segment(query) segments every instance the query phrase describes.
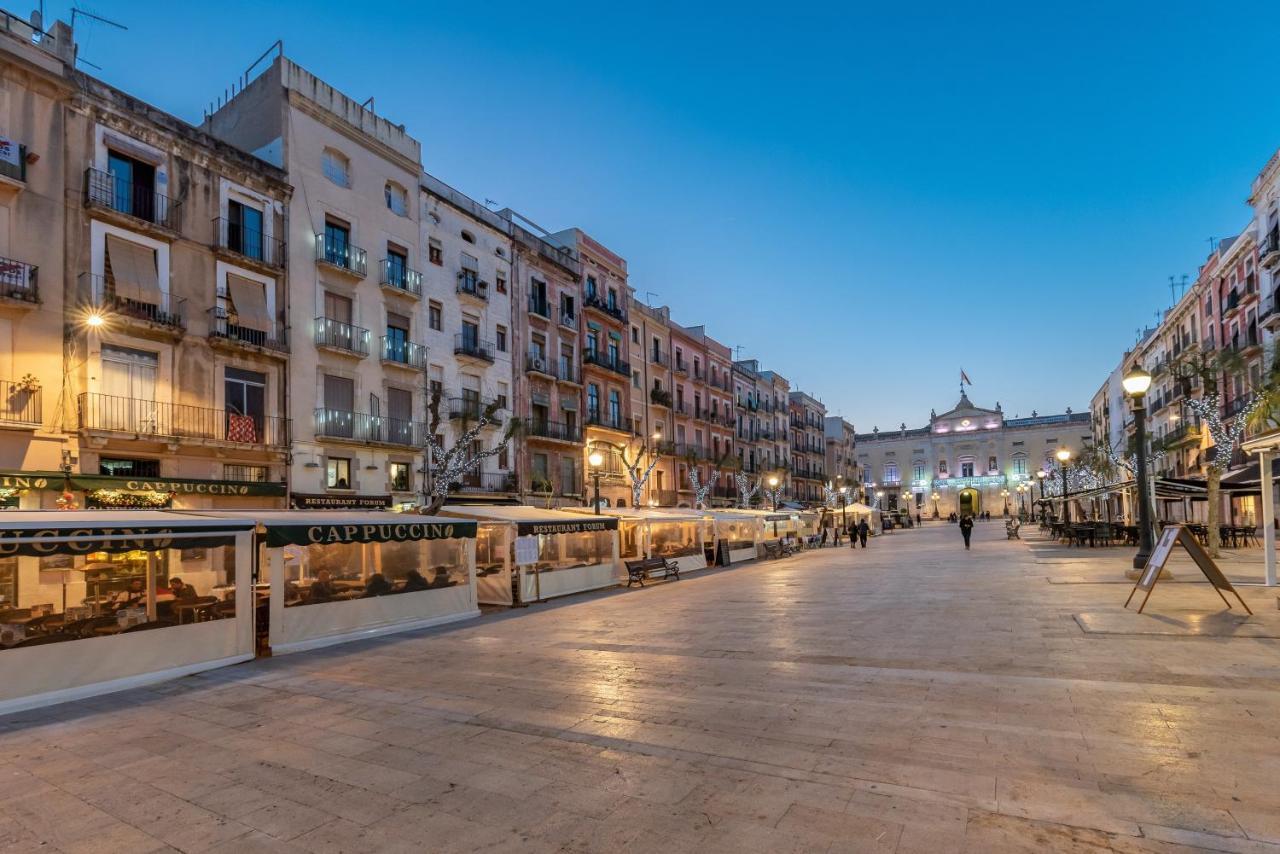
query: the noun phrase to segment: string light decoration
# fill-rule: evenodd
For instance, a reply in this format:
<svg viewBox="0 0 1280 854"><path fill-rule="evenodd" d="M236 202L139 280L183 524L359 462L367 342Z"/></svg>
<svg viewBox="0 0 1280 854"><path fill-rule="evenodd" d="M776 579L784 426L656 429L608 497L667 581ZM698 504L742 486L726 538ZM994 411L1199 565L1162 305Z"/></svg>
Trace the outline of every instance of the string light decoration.
<svg viewBox="0 0 1280 854"><path fill-rule="evenodd" d="M785 485L782 478L778 478L778 485L772 489L765 489L764 491L772 507L776 509L779 505L785 489Z"/></svg>
<svg viewBox="0 0 1280 854"><path fill-rule="evenodd" d="M652 472L659 460L659 455L655 453L651 454L651 458L647 468L643 466L643 461L648 451L647 445L641 443L633 459L628 457L628 446L623 446L620 450L620 456L631 480L632 500L632 506L637 507L641 506L643 490Z"/></svg>
<svg viewBox="0 0 1280 854"><path fill-rule="evenodd" d="M480 414L475 424L459 437L454 444L446 448L437 437L440 420L439 411L440 393L432 394L429 412L431 418L426 438L428 469L431 476L428 492L431 499L425 511L428 515L434 514L444 505L452 485L461 481L469 474L478 469L485 459L501 454L507 448L515 429L515 421L509 426L502 438L492 449L475 451L474 444L485 428L494 423L493 418L499 407L496 401L488 405Z"/></svg>
<svg viewBox="0 0 1280 854"><path fill-rule="evenodd" d="M757 478L753 481L744 472L735 472L735 483L740 496L740 500L739 507L745 509L751 507L751 499L759 492L762 482L762 478Z"/></svg>
<svg viewBox="0 0 1280 854"><path fill-rule="evenodd" d="M1201 398L1185 400L1185 405L1199 416L1202 422L1208 426L1216 453L1213 460L1208 462L1208 467L1215 469L1220 474L1229 468L1234 451L1251 418L1263 403L1263 396L1255 396L1229 423L1225 423L1222 414L1222 401L1220 393L1212 392Z"/></svg>
<svg viewBox="0 0 1280 854"><path fill-rule="evenodd" d="M831 481L827 481L823 486L824 494L824 506L833 509L837 506L839 493L834 489Z"/></svg>
<svg viewBox="0 0 1280 854"><path fill-rule="evenodd" d="M709 479L705 485L701 483L698 469L696 465L689 468L689 478L695 494L694 505L695 509L708 509L708 496L720 475L720 471L717 467L711 470Z"/></svg>

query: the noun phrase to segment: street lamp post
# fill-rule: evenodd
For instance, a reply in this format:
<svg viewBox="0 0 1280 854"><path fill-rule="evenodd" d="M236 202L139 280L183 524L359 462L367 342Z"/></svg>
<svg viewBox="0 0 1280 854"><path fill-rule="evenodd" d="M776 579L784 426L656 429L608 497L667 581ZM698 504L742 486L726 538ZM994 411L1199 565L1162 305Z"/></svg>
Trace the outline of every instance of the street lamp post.
<svg viewBox="0 0 1280 854"><path fill-rule="evenodd" d="M1152 525L1148 487L1146 439L1146 418L1145 395L1151 385L1152 375L1140 367L1136 367L1122 378L1123 389L1133 399L1137 452L1136 477L1138 484L1139 520L1139 549L1133 560L1133 568L1145 567L1153 548Z"/></svg>
<svg viewBox="0 0 1280 854"><path fill-rule="evenodd" d="M1009 493L1006 487L1001 493L1003 501L1003 515L1008 517L1009 513L1008 497Z"/></svg>
<svg viewBox="0 0 1280 854"><path fill-rule="evenodd" d="M1048 473L1042 469L1037 472L1040 489L1040 500L1042 515L1042 520L1043 522L1044 504L1044 483Z"/></svg>
<svg viewBox="0 0 1280 854"><path fill-rule="evenodd" d="M774 513L777 512L778 507L777 498L777 493L776 489L779 481L777 475L769 477L768 481L770 488L770 492L772 499Z"/></svg>
<svg viewBox="0 0 1280 854"><path fill-rule="evenodd" d="M593 489L594 494L593 499L594 513L600 516L600 486L601 470L604 460L603 455L597 450L593 450L588 457L588 462L592 469Z"/></svg>
<svg viewBox="0 0 1280 854"><path fill-rule="evenodd" d="M1060 449L1056 452L1056 456L1060 463L1062 478L1063 514L1063 524L1070 524L1069 496L1069 486L1068 481L1069 463L1071 455L1070 450L1064 447Z"/></svg>
<svg viewBox="0 0 1280 854"><path fill-rule="evenodd" d="M839 499L841 510L841 530L847 530L846 497L847 487L842 485L838 488ZM836 538L836 545L838 545L838 532Z"/></svg>
<svg viewBox="0 0 1280 854"><path fill-rule="evenodd" d="M940 514L938 505L938 501L940 497L938 493L934 491L931 496L934 504L934 519L936 520L940 519Z"/></svg>

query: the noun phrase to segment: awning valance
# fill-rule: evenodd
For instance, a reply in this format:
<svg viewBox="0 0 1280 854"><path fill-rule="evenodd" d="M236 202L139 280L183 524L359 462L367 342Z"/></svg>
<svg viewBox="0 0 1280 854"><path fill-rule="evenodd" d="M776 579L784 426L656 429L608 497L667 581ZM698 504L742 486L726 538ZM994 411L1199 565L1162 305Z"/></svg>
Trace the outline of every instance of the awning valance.
<svg viewBox="0 0 1280 854"><path fill-rule="evenodd" d="M265 287L262 283L232 274L227 274L227 286L236 317L235 325L263 332L268 331L273 327L266 297Z"/></svg>
<svg viewBox="0 0 1280 854"><path fill-rule="evenodd" d="M533 521L517 523L517 534L522 536L529 535L546 535L579 533L616 530L618 522L617 518L606 518L577 521Z"/></svg>
<svg viewBox="0 0 1280 854"><path fill-rule="evenodd" d="M118 294L146 303L158 303L161 294L159 283L155 251L149 247L129 241L108 233L105 239L113 278Z"/></svg>

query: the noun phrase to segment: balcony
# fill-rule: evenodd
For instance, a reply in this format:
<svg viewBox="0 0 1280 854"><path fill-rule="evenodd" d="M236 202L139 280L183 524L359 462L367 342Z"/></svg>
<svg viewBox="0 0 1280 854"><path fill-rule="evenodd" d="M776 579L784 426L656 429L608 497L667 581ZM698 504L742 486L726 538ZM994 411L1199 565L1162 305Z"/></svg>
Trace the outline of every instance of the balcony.
<svg viewBox="0 0 1280 854"><path fill-rule="evenodd" d="M556 372L555 377L558 382L574 385L581 385L581 378L571 360L566 358L562 357L556 367Z"/></svg>
<svg viewBox="0 0 1280 854"><path fill-rule="evenodd" d="M539 374L547 377L551 379L555 379L554 369L547 357L543 354L529 353L526 357L525 363L527 372Z"/></svg>
<svg viewBox="0 0 1280 854"><path fill-rule="evenodd" d="M1198 425L1190 424L1181 424L1176 428L1166 433L1163 440L1166 448L1170 448L1195 441L1198 442L1200 438L1200 429Z"/></svg>
<svg viewBox="0 0 1280 854"><path fill-rule="evenodd" d="M369 330L325 317L316 317L315 322L314 342L317 347L347 355L352 355L362 358L370 354L370 334Z"/></svg>
<svg viewBox="0 0 1280 854"><path fill-rule="evenodd" d="M133 184L113 174L90 167L85 171L85 203L88 207L123 215L133 222L149 224L171 231L176 228L172 211L178 206L167 196L152 191L151 187Z"/></svg>
<svg viewBox="0 0 1280 854"><path fill-rule="evenodd" d="M659 388L655 388L650 391L650 400L652 404L664 407L669 409L673 406L671 392Z"/></svg>
<svg viewBox="0 0 1280 854"><path fill-rule="evenodd" d="M421 298L423 291L422 276L420 272L407 267L402 260L387 258L380 261L380 274L379 278L380 286L390 292L414 298Z"/></svg>
<svg viewBox="0 0 1280 854"><path fill-rule="evenodd" d="M528 310L530 314L549 320L551 316L551 311L549 302L543 297L538 297L531 294L528 300Z"/></svg>
<svg viewBox="0 0 1280 854"><path fill-rule="evenodd" d="M1259 248L1260 263L1264 268L1273 269L1280 265L1280 229L1272 229L1263 240Z"/></svg>
<svg viewBox="0 0 1280 854"><path fill-rule="evenodd" d="M419 447L423 445L425 431L423 423L334 409L319 408L315 410L315 434L317 438L393 445L407 447Z"/></svg>
<svg viewBox="0 0 1280 854"><path fill-rule="evenodd" d="M495 402L491 400L485 400L478 397L464 396L448 398L448 416L450 420L460 420L466 422L478 422ZM502 411L501 407L494 407L489 419L489 424L500 424L502 419L498 415Z"/></svg>
<svg viewBox="0 0 1280 854"><path fill-rule="evenodd" d="M1246 394L1235 398L1229 401L1223 406L1224 418L1231 418L1240 413L1247 408L1252 398L1251 396Z"/></svg>
<svg viewBox="0 0 1280 854"><path fill-rule="evenodd" d="M534 418L528 418L523 421L525 437L531 437L571 443L580 443L582 439L581 429L575 424L569 424Z"/></svg>
<svg viewBox="0 0 1280 854"><path fill-rule="evenodd" d="M676 456L690 459L703 460L714 460L710 449L704 446L692 443L675 443L672 453Z"/></svg>
<svg viewBox="0 0 1280 854"><path fill-rule="evenodd" d="M12 301L19 306L26 308L34 307L40 303L38 287L38 266L7 258L0 258L0 300Z"/></svg>
<svg viewBox="0 0 1280 854"><path fill-rule="evenodd" d="M0 181L6 184L15 185L14 190L20 189L26 183L27 147L21 143L17 147L17 163L0 160Z"/></svg>
<svg viewBox="0 0 1280 854"><path fill-rule="evenodd" d="M631 367L629 363L615 357L611 357L605 352L588 349L583 354L582 360L585 365L591 365L615 372L629 379L631 375Z"/></svg>
<svg viewBox="0 0 1280 854"><path fill-rule="evenodd" d="M515 493L519 492L517 476L513 473L505 472L483 472L473 471L450 484L450 491L456 493L489 494L500 494Z"/></svg>
<svg viewBox="0 0 1280 854"><path fill-rule="evenodd" d="M39 382L33 378L29 381L10 381L0 380L0 424L11 426L36 427L42 423L42 393Z"/></svg>
<svg viewBox="0 0 1280 854"><path fill-rule="evenodd" d="M367 273L367 254L365 250L350 244L346 240L333 237L323 231L315 234L316 246L316 262L357 278L364 278Z"/></svg>
<svg viewBox="0 0 1280 854"><path fill-rule="evenodd" d="M283 240L266 237L260 229L250 229L239 223L234 223L225 218L215 218L213 222L215 233L215 247L235 255L238 260L245 260L272 270L284 269L287 262L286 246Z"/></svg>
<svg viewBox="0 0 1280 854"><path fill-rule="evenodd" d="M588 411L586 418L586 426L612 430L630 435L632 429L623 420L620 414L614 415L607 413Z"/></svg>
<svg viewBox="0 0 1280 854"><path fill-rule="evenodd" d="M214 341L280 354L287 354L289 350L284 331L273 324L271 330L259 330L236 324L232 321L226 308L221 305L209 309L209 337Z"/></svg>
<svg viewBox="0 0 1280 854"><path fill-rule="evenodd" d="M569 312L561 311L559 314L559 326L576 331L578 327L577 320L577 315Z"/></svg>
<svg viewBox="0 0 1280 854"><path fill-rule="evenodd" d="M397 366L417 371L427 368L427 348L423 345L398 338L382 336L380 340L380 360L385 365Z"/></svg>
<svg viewBox="0 0 1280 854"><path fill-rule="evenodd" d="M677 373L682 374L687 376L689 373L689 364L681 359L678 358L674 360L673 370Z"/></svg>
<svg viewBox="0 0 1280 854"><path fill-rule="evenodd" d="M669 352L651 349L649 352L649 362L654 365L665 367L670 367L671 361Z"/></svg>
<svg viewBox="0 0 1280 854"><path fill-rule="evenodd" d="M625 322L627 318L627 311L615 301L610 301L597 294L590 294L585 297L583 303L585 308L599 312L616 320Z"/></svg>
<svg viewBox="0 0 1280 854"><path fill-rule="evenodd" d="M129 434L135 438L179 439L202 443L222 443L274 449L285 449L289 443L289 419L237 413L227 410L92 393L81 393L78 398L78 423L80 430L87 432Z"/></svg>
<svg viewBox="0 0 1280 854"><path fill-rule="evenodd" d="M458 273L458 281L456 292L461 296L482 302L487 302L489 298L488 282L478 280L478 272L470 270L463 270Z"/></svg>
<svg viewBox="0 0 1280 854"><path fill-rule="evenodd" d="M129 289L101 276L80 274L80 291L89 293L91 305L106 315L104 319L108 325L118 322L123 325L146 328L172 335L179 335L186 329L182 311L185 299L174 299L167 293L159 290L149 291Z"/></svg>
<svg viewBox="0 0 1280 854"><path fill-rule="evenodd" d="M494 342L479 339L476 335L463 332L454 335L454 355L472 359L481 362L492 364L495 360Z"/></svg>

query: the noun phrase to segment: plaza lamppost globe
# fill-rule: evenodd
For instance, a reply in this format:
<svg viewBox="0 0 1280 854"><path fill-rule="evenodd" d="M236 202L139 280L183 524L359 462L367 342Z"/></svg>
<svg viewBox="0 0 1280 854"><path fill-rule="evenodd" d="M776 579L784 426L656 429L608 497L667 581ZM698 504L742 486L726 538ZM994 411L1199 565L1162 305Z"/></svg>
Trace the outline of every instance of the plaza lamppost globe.
<svg viewBox="0 0 1280 854"><path fill-rule="evenodd" d="M934 504L934 518L939 520L940 516L938 502L940 497L938 493L934 491L931 497Z"/></svg>
<svg viewBox="0 0 1280 854"><path fill-rule="evenodd" d="M768 482L773 500L773 509L776 513L778 507L776 490L779 480L777 476L770 476Z"/></svg>
<svg viewBox="0 0 1280 854"><path fill-rule="evenodd" d="M847 529L846 502L847 486L841 485L838 489L838 493L841 510L841 530ZM836 545L838 545L838 533Z"/></svg>
<svg viewBox="0 0 1280 854"><path fill-rule="evenodd" d="M1133 402L1136 448L1136 466L1135 477L1137 481L1138 507L1139 547L1133 561L1133 568L1138 569L1144 568L1153 548L1152 521L1147 468L1146 417L1145 396L1151 385L1152 375L1136 365L1122 379L1122 386Z"/></svg>
<svg viewBox="0 0 1280 854"><path fill-rule="evenodd" d="M1006 489L1002 489L1001 495L1003 500L1003 515L1008 516L1008 500L1009 492L1006 487Z"/></svg>
<svg viewBox="0 0 1280 854"><path fill-rule="evenodd" d="M1040 500L1042 507L1042 514L1043 516L1044 492L1044 484L1048 474L1044 469L1042 469L1036 472L1040 488Z"/></svg>
<svg viewBox="0 0 1280 854"><path fill-rule="evenodd" d="M594 511L596 515L600 515L600 486L601 468L605 459L599 450L593 450L588 456L587 460L592 470L594 493L593 499Z"/></svg>
<svg viewBox="0 0 1280 854"><path fill-rule="evenodd" d="M1063 523L1070 524L1069 491L1068 479L1069 463L1071 456L1071 451L1064 447L1058 450L1055 455L1060 464L1062 479Z"/></svg>

